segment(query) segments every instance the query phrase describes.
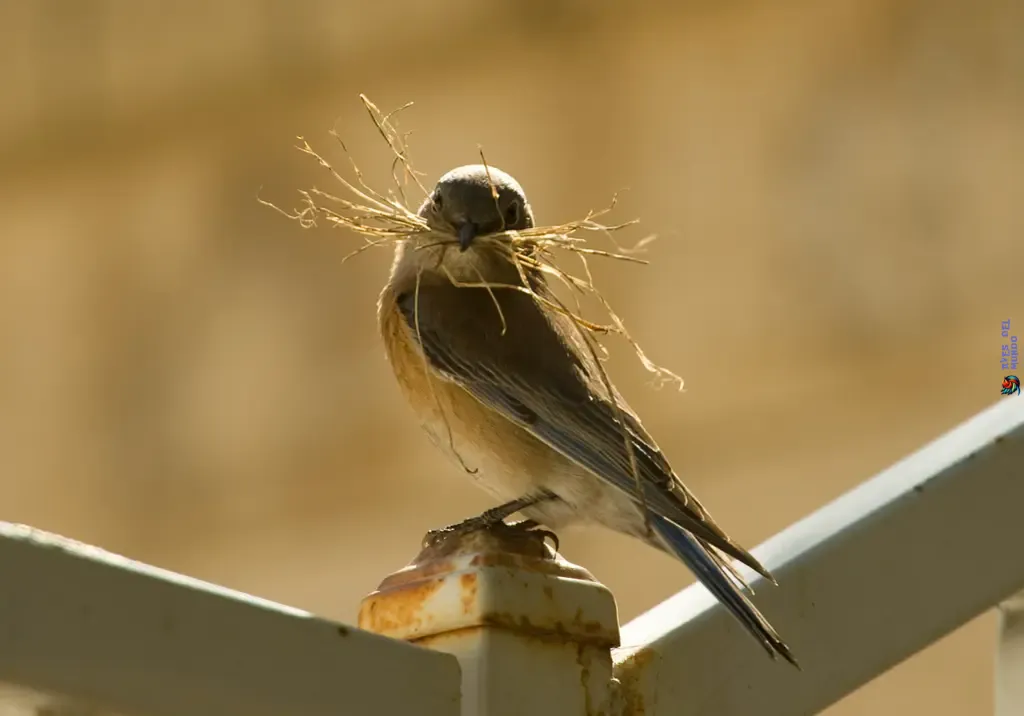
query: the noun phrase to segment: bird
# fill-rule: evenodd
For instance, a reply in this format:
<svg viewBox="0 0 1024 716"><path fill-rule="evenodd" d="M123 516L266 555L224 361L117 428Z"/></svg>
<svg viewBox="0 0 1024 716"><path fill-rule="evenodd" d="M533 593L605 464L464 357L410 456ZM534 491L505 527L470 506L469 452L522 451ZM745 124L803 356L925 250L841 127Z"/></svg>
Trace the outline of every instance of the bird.
<svg viewBox="0 0 1024 716"><path fill-rule="evenodd" d="M694 495L686 488L640 420L598 366L596 356L569 317L539 298L554 296L543 273L514 260L508 236L535 226L532 208L520 184L510 174L490 165L465 165L443 174L417 211L430 230L397 242L389 278L378 300L378 324L386 354L399 387L432 441L499 503L495 508L445 529L464 530L490 527L517 512L527 518L522 524L558 530L572 524L597 524L642 541L681 560L772 657L780 656L800 668L790 648L742 590L730 556L775 584L771 573L721 529ZM528 240L519 244L521 251L531 251Z"/></svg>

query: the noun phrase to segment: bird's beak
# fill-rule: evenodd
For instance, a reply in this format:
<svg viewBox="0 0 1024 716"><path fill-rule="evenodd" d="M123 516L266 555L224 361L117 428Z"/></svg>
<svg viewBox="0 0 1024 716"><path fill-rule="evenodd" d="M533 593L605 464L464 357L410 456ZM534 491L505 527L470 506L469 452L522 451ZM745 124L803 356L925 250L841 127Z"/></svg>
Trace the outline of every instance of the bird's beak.
<svg viewBox="0 0 1024 716"><path fill-rule="evenodd" d="M461 252L465 252L470 246L476 237L477 235L477 227L471 222L467 221L459 227L458 236L458 241Z"/></svg>

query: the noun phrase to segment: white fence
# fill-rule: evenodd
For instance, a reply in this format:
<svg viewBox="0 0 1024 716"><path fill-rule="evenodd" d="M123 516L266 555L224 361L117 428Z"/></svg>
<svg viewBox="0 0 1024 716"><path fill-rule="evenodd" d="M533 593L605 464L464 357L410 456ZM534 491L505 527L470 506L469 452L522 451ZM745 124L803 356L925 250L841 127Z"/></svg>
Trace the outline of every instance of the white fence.
<svg viewBox="0 0 1024 716"><path fill-rule="evenodd" d="M790 643L804 671L768 659L700 586L691 587L621 628L621 648L613 649L617 628L607 591L568 565L524 554L477 554L479 546L424 556L421 566L390 578L381 593L365 602L362 623L384 633L415 639L429 650L167 572L26 527L0 523L0 682L70 699L52 707L25 700L20 711L6 711L0 689L0 714L93 714L70 703L86 703L131 716L398 714L502 716L516 714L693 714L774 716L815 713L973 617L1002 603L1003 617L996 686L998 716L1024 714L1024 598L1012 598L1024 588L1024 399L1007 398L765 543L755 553L777 576L782 587L758 589L758 601Z"/></svg>

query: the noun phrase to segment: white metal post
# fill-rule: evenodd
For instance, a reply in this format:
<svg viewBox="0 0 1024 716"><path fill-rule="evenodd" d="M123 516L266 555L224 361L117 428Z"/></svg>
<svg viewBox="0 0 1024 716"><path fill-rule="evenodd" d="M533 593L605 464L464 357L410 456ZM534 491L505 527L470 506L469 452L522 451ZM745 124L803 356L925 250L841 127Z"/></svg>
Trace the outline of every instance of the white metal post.
<svg viewBox="0 0 1024 716"><path fill-rule="evenodd" d="M611 648L618 644L617 614L613 596L586 571L565 561L546 545L542 535L510 529L446 536L427 546L410 566L387 578L376 592L365 598L358 621L362 628L455 655L462 666L462 716L593 716L612 713Z"/></svg>
<svg viewBox="0 0 1024 716"><path fill-rule="evenodd" d="M996 668L996 691L995 696L996 716L1024 716L1024 591L1000 605L1000 626Z"/></svg>

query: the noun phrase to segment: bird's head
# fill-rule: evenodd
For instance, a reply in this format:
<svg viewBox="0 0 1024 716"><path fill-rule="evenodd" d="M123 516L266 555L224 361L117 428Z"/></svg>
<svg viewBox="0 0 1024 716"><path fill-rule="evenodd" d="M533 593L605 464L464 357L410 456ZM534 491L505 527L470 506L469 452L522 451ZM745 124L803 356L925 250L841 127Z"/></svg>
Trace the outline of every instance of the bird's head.
<svg viewBox="0 0 1024 716"><path fill-rule="evenodd" d="M510 175L496 168L479 165L465 165L452 170L441 177L433 191L420 208L419 213L432 229L457 237L460 251L465 252L478 237L510 230L521 230L533 227L534 222L531 208L519 183Z"/></svg>

